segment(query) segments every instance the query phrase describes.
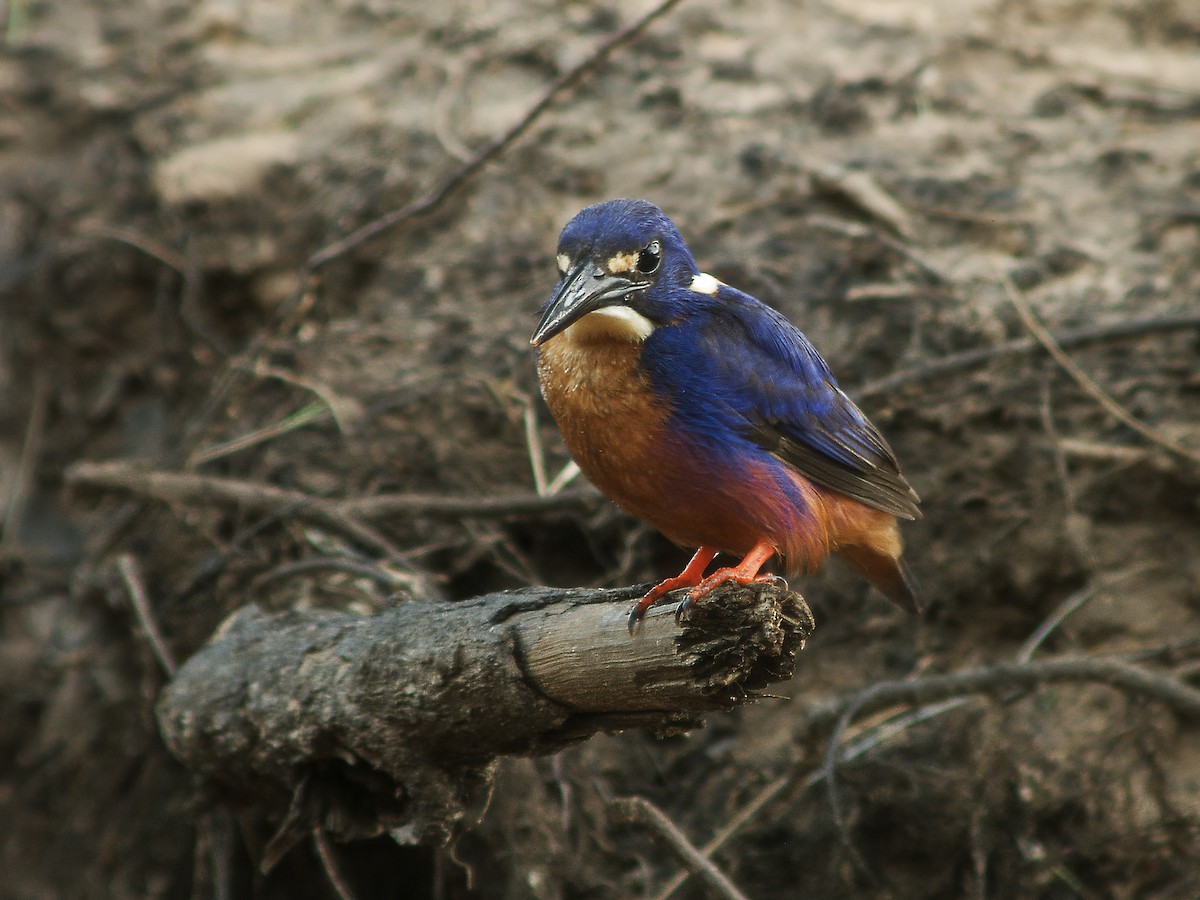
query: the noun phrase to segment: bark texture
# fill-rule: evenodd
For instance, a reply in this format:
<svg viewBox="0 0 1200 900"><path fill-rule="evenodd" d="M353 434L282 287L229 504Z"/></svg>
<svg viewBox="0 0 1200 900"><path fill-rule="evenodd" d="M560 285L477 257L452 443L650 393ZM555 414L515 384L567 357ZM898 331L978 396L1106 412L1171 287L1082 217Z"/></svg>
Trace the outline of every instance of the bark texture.
<svg viewBox="0 0 1200 900"><path fill-rule="evenodd" d="M157 712L163 737L179 760L245 800L288 809L264 862L268 865L294 841L317 827L343 840L389 831L402 842L440 843L448 839L456 822L485 800L496 757L551 752L597 733L641 725L667 732L695 727L705 711L728 709L755 698L757 690L792 676L797 654L812 629L811 615L801 596L772 585L727 586L696 606L682 628L676 626L670 602L652 610L635 636L627 633L624 619L639 590L568 590L541 588L493 594L458 603L410 603L368 617L321 609L268 614L253 605L238 612L182 667L160 697Z"/></svg>

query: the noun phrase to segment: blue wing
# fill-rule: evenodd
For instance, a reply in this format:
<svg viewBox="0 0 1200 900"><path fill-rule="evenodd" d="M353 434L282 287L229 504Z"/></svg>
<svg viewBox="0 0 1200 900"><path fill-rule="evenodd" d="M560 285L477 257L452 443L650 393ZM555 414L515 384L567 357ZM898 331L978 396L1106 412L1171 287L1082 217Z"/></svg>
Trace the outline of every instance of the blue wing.
<svg viewBox="0 0 1200 900"><path fill-rule="evenodd" d="M778 311L741 292L723 285L701 315L693 317L687 335L690 371L713 389L708 397L723 407L721 417L747 438L820 485L853 498L869 506L906 519L920 518L917 495L901 473L895 455L881 434L839 387L821 356L802 333Z"/></svg>

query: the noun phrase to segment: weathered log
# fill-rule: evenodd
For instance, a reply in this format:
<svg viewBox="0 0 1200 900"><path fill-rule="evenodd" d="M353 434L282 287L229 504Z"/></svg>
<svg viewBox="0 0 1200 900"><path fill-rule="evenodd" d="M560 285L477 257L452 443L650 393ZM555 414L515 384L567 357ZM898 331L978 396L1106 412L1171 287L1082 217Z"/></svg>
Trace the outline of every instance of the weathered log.
<svg viewBox="0 0 1200 900"><path fill-rule="evenodd" d="M792 677L796 657L813 625L803 598L776 585L728 586L696 605L683 627L676 627L670 602L652 610L635 636L626 632L625 617L638 589L604 590L531 589L488 595L458 603L409 603L367 617L323 609L269 614L252 605L231 616L209 643L183 665L160 697L157 712L164 739L180 760L243 800L289 810L266 863L315 826L343 840L390 831L399 841L440 843L486 793L497 756L549 753L597 733L639 726L670 732L697 726L703 712L730 708L753 699L762 687Z"/></svg>

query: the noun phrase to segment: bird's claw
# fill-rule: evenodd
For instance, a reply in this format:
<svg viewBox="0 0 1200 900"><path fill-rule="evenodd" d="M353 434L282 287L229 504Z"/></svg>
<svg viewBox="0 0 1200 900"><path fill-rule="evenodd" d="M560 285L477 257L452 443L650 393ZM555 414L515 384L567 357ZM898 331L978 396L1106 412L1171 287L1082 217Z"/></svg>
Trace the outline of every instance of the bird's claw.
<svg viewBox="0 0 1200 900"><path fill-rule="evenodd" d="M641 622L648 607L643 608L640 601L633 606L628 615L627 620L627 627L630 635L632 636Z"/></svg>
<svg viewBox="0 0 1200 900"><path fill-rule="evenodd" d="M691 590L677 606L674 615L676 626L681 627L689 615L694 602L693 593Z"/></svg>
<svg viewBox="0 0 1200 900"><path fill-rule="evenodd" d="M643 605L639 600L630 611L627 618L627 624L628 630L631 635L635 634L646 613L652 604ZM690 591L687 596L677 605L674 616L676 625L682 627L693 604L693 598Z"/></svg>

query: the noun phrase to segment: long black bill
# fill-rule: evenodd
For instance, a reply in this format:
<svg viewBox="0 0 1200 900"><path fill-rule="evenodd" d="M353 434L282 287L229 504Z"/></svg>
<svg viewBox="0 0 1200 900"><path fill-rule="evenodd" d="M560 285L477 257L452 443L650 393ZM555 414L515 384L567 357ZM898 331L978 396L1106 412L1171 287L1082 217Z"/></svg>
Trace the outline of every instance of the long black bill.
<svg viewBox="0 0 1200 900"><path fill-rule="evenodd" d="M625 277L611 275L591 261L585 260L566 273L545 305L530 342L533 347L537 347L561 332L588 313L603 307L614 305L630 294L642 289L649 285L634 283Z"/></svg>

